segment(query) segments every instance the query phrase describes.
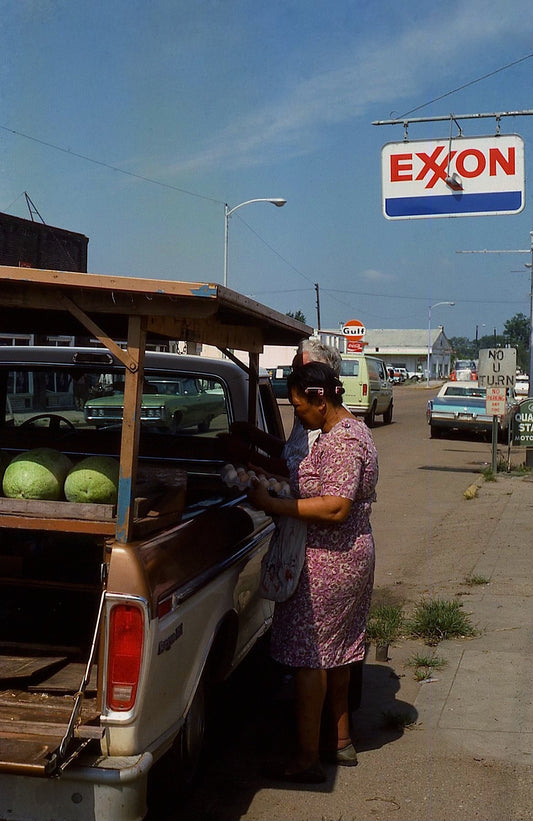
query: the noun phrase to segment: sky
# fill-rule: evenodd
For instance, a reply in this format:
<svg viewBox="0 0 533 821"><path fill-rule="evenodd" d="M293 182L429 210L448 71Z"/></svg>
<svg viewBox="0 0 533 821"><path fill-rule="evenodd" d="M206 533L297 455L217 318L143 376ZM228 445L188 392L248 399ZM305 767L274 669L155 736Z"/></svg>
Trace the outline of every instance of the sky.
<svg viewBox="0 0 533 821"><path fill-rule="evenodd" d="M502 333L505 321L518 313L530 314L531 254L457 254L457 250L530 250L532 224L533 116L501 118L501 132L521 135L525 144L526 205L520 214L387 221L382 214L381 150L386 143L405 139L402 125L373 125L378 120L533 110L533 17L530 0L450 0L445 4L409 0L127 0L0 0L0 211L29 219L24 191L28 193L44 222L89 236L89 272L191 281L223 282L225 205L232 208L251 199L286 198L282 209L261 201L241 207L228 219L228 286L280 311L302 311L310 325L318 325L317 287L321 327L335 329L356 318L368 328L423 328L443 324L448 337ZM456 127L443 121L409 124L408 140L448 139ZM464 137L493 136L497 124L493 118L459 121Z"/></svg>

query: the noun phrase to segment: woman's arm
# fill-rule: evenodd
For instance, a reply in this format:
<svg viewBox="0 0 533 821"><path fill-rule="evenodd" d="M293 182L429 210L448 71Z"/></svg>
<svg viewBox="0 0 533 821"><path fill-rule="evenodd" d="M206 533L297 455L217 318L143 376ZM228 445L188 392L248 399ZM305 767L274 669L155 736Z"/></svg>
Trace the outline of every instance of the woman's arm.
<svg viewBox="0 0 533 821"><path fill-rule="evenodd" d="M335 524L343 522L349 514L352 506L352 501L343 497L329 496L324 496L300 499L272 497L263 485L255 481L253 487L248 490L248 498L252 505L271 515L283 515L311 522L326 524Z"/></svg>

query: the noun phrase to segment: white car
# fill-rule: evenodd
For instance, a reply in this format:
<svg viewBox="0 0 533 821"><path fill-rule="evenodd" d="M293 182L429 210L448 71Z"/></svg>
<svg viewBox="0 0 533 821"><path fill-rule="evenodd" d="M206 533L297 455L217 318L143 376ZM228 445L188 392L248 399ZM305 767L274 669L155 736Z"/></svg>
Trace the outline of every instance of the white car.
<svg viewBox="0 0 533 821"><path fill-rule="evenodd" d="M526 374L517 374L515 384L515 393L517 397L521 398L525 398L529 396L529 380Z"/></svg>

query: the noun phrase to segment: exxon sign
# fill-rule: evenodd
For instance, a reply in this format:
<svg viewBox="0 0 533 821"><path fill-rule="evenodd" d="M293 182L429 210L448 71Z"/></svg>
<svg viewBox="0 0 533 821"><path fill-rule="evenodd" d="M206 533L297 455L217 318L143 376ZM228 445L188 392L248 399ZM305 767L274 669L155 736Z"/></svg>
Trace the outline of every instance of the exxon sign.
<svg viewBox="0 0 533 821"><path fill-rule="evenodd" d="M490 137L463 138L389 143L382 148L382 204L384 216L389 219L516 214L523 210L525 203L524 143L519 135L499 135Z"/></svg>

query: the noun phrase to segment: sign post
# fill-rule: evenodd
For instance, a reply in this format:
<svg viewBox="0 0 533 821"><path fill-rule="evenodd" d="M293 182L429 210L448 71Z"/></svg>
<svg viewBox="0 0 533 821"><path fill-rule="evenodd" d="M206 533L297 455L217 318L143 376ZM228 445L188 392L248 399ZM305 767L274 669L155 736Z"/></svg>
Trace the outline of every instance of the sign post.
<svg viewBox="0 0 533 821"><path fill-rule="evenodd" d="M479 350L478 381L480 386L486 388L486 415L492 415L492 472L497 473L497 451L498 429L498 418L505 413L508 392L514 388L516 377L516 348L493 348Z"/></svg>

